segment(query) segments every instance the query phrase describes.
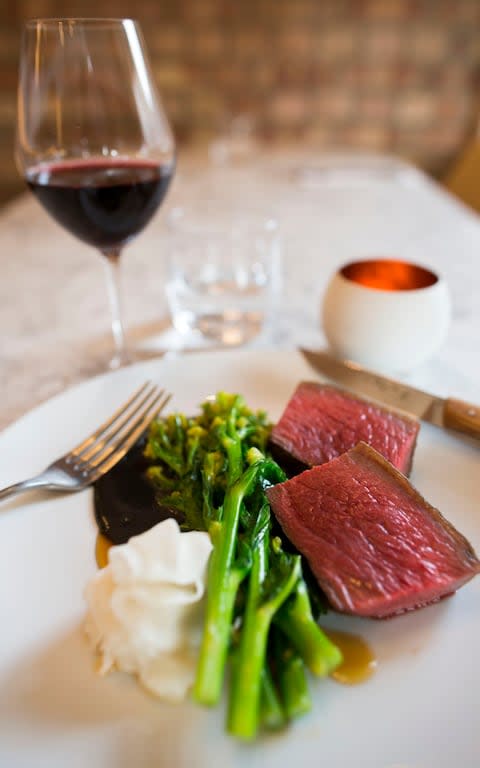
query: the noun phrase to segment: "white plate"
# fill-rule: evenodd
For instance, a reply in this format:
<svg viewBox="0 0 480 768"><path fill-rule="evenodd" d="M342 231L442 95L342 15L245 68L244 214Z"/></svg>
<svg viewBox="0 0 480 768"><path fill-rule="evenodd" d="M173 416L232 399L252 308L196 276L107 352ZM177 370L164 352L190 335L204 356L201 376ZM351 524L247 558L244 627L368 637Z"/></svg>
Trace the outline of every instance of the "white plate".
<svg viewBox="0 0 480 768"><path fill-rule="evenodd" d="M331 681L312 680L313 712L280 735L266 738L247 748L224 736L222 711L205 711L193 705L169 706L150 698L128 677L118 674L99 679L82 632L84 613L83 588L95 570L94 551L96 531L92 516L91 491L70 496L38 496L5 503L0 518L0 767L5 768L87 768L178 768L312 766L344 768L477 768L480 763L480 662L480 578L469 583L451 599L406 616L381 622L328 615L327 622L360 634L370 643L378 659L378 672L368 683L346 688ZM35 472L92 430L136 385L151 376L176 394L172 407L191 412L204 397L220 389L242 392L253 407L266 407L273 418L278 417L298 381L314 375L295 351L235 350L154 361L94 379L42 405L0 435L0 484L7 484ZM412 478L415 486L480 549L479 450L424 424L421 429Z"/></svg>

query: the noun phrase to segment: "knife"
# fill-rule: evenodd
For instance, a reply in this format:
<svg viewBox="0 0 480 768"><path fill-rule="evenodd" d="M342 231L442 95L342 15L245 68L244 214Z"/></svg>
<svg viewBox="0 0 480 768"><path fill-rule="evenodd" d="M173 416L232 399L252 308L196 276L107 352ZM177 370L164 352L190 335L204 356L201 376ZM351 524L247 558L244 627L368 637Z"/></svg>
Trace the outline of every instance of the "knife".
<svg viewBox="0 0 480 768"><path fill-rule="evenodd" d="M454 398L440 398L422 390L371 371L352 361L336 359L327 352L300 348L301 353L312 367L334 381L358 394L364 395L387 405L404 410L418 418L440 427L447 428L480 440L480 407Z"/></svg>

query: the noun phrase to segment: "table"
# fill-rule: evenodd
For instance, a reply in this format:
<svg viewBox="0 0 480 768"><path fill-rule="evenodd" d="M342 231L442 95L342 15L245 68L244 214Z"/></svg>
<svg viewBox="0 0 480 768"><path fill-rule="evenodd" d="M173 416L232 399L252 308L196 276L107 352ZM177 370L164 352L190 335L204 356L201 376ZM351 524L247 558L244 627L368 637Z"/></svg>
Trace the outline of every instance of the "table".
<svg viewBox="0 0 480 768"><path fill-rule="evenodd" d="M325 344L318 317L322 295L331 274L344 261L369 256L394 256L420 263L444 274L449 284L453 306L453 319L447 341L435 358L403 378L443 396L448 393L471 400L480 400L480 301L480 219L419 171L392 157L359 154L322 156L284 150L256 157L254 166L214 167L200 153L181 154L177 173L165 205L148 228L126 249L123 260L125 326L132 342L150 340L150 348L162 355L172 342L163 290L165 275L163 254L168 246L164 219L170 207L180 204L195 205L195 201L210 193L273 212L278 216L284 240L284 292L272 334L253 343L281 346ZM28 193L6 207L0 215L0 251L2 255L2 277L0 285L0 429L8 425L32 407L61 390L91 376L110 343L108 309L100 257L55 224Z"/></svg>

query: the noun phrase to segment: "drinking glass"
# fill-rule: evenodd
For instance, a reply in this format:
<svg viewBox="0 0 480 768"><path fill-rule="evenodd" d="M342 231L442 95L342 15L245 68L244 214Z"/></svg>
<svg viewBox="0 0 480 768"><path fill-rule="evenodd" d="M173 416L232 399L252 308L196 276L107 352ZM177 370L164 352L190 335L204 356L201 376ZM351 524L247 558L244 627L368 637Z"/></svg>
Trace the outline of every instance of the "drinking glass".
<svg viewBox="0 0 480 768"><path fill-rule="evenodd" d="M114 368L129 361L132 355L126 349L120 304L119 263L123 247L143 229L157 210L167 191L175 167L175 148L173 136L152 76L139 26L132 19L41 19L27 22L23 33L19 75L16 156L17 165L35 196L53 218L79 239L97 248L102 255L106 271L115 353L109 365Z"/></svg>
<svg viewBox="0 0 480 768"><path fill-rule="evenodd" d="M218 202L204 201L194 209L174 208L169 215L169 241L167 249L167 299L174 328L184 337L192 335L223 345L237 345L249 342L263 332L266 336L271 330L281 288L281 242L278 223L273 216L245 209L239 210Z"/></svg>

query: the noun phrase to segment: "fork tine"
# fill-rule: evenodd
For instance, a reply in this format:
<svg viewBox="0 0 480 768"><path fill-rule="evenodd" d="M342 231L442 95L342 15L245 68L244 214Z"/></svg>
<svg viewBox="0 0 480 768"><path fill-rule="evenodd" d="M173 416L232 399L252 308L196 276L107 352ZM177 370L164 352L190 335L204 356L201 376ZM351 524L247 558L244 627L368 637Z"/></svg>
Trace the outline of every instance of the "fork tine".
<svg viewBox="0 0 480 768"><path fill-rule="evenodd" d="M128 409L136 400L145 391L147 387L151 386L151 382L145 382L142 386L137 389L128 400L113 413L109 419L102 424L89 436L72 450L70 453L76 456L87 449L94 442L110 427L116 422L118 418L122 416L126 409Z"/></svg>
<svg viewBox="0 0 480 768"><path fill-rule="evenodd" d="M163 390L153 403L149 406L140 420L133 425L130 431L123 437L121 442L114 445L108 455L104 456L100 462L94 466L93 470L89 475L90 482L95 482L100 476L104 474L124 457L128 451L135 443L145 431L149 425L165 407L171 398L172 394L166 394Z"/></svg>
<svg viewBox="0 0 480 768"><path fill-rule="evenodd" d="M122 444L134 428L142 421L144 417L160 400L165 395L165 391L155 388L144 401L141 407L137 408L133 414L123 422L122 428L117 430L112 434L108 436L108 439L99 441L95 447L95 449L90 451L88 457L81 456L77 460L79 464L84 464L87 470L100 464L114 452L118 446Z"/></svg>
<svg viewBox="0 0 480 768"><path fill-rule="evenodd" d="M146 382L134 400L130 399L123 409L118 409L116 418L103 432L98 430L99 434L97 438L93 439L93 434L89 441L81 450L75 449L71 452L76 460L87 461L96 456L116 435L121 433L122 429L141 411L153 396L158 393L158 387L150 382ZM143 396L139 396L144 392Z"/></svg>

